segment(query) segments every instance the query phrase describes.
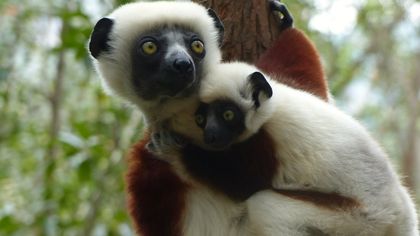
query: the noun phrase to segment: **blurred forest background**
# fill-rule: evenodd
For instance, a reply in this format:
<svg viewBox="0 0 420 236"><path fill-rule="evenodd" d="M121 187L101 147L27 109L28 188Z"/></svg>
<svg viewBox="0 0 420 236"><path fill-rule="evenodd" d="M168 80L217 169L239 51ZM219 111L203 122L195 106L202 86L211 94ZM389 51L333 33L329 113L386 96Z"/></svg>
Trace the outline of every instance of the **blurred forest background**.
<svg viewBox="0 0 420 236"><path fill-rule="evenodd" d="M125 209L123 177L126 166L124 156L130 145L141 137L142 126L140 113L105 94L93 69L86 48L88 37L95 22L115 7L127 1L107 0L45 0L41 1L21 0L0 0L0 235L133 235L131 224ZM322 57L331 90L338 106L359 119L382 145L419 202L420 122L420 2L412 0L299 0L285 1L295 18L297 27L304 30L315 43Z"/></svg>

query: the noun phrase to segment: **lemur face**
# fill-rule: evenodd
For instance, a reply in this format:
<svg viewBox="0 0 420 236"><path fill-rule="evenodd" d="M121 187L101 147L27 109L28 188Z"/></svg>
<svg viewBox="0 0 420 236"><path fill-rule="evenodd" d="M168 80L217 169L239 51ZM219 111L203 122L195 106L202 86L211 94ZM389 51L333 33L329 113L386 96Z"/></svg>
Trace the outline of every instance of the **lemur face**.
<svg viewBox="0 0 420 236"><path fill-rule="evenodd" d="M172 107L173 103L188 98L198 91L198 86L203 75L215 64L221 61L220 47L223 39L224 28L222 23L215 12L200 5L189 1L159 1L147 2L142 1L123 5L97 22L92 32L89 44L89 50L93 58L93 62L106 90L136 105L144 112L147 119L155 119L163 113L162 106L169 107L174 111L178 107Z"/></svg>
<svg viewBox="0 0 420 236"><path fill-rule="evenodd" d="M164 97L186 96L195 90L199 84L202 71L202 62L206 53L205 46L200 36L194 32L178 27L167 27L157 29L143 34L138 37L133 46L131 54L132 82L136 92L139 96L146 100L151 100Z"/></svg>
<svg viewBox="0 0 420 236"><path fill-rule="evenodd" d="M238 63L226 63L220 65L216 70L213 77L211 73L208 78L203 81L201 97L202 101L195 114L195 120L197 125L202 129L203 133L202 142L205 146L205 148L219 150L228 148L232 144L239 142L253 134L255 130L261 127L261 116L265 117L269 109L265 106L267 100L271 98L273 91L263 74L257 71L247 75L247 71L256 69L250 66Z"/></svg>
<svg viewBox="0 0 420 236"><path fill-rule="evenodd" d="M224 149L234 142L245 129L245 115L241 108L233 102L225 100L218 100L209 104L201 103L195 115L195 119L198 126L203 129L204 139L205 144L209 146L212 149Z"/></svg>

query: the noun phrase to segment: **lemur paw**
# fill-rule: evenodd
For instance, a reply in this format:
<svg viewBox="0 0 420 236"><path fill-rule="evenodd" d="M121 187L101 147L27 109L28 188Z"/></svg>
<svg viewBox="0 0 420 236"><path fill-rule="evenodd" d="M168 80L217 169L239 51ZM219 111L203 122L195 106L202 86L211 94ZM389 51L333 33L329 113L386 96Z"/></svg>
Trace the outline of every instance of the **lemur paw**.
<svg viewBox="0 0 420 236"><path fill-rule="evenodd" d="M151 152L156 154L160 156L173 155L180 151L182 148L186 146L187 142L185 138L178 134L174 132L166 130L161 130L156 132L152 133L150 142L147 144L146 148Z"/></svg>
<svg viewBox="0 0 420 236"><path fill-rule="evenodd" d="M275 14L275 15L279 22L279 27L281 31L284 30L293 26L293 18L286 6L286 5L277 0L269 0L269 3L270 11Z"/></svg>

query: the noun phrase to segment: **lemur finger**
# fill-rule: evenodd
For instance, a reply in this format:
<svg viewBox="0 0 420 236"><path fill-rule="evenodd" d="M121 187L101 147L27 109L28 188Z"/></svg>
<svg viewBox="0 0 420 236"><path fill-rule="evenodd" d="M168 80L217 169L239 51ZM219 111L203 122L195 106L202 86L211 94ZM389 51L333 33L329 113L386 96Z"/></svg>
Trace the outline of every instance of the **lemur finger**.
<svg viewBox="0 0 420 236"><path fill-rule="evenodd" d="M146 148L149 152L156 153L157 151L157 149L154 143L152 142L154 141L151 141L146 144Z"/></svg>
<svg viewBox="0 0 420 236"><path fill-rule="evenodd" d="M151 138L153 141L158 142L159 142L161 136L160 132L154 132L153 134L152 132Z"/></svg>
<svg viewBox="0 0 420 236"><path fill-rule="evenodd" d="M159 152L162 148L161 140L161 136L160 132L153 132L150 137L150 140L146 145L147 150L153 153L159 153Z"/></svg>
<svg viewBox="0 0 420 236"><path fill-rule="evenodd" d="M183 148L181 147L185 146L186 142L185 138L184 138L180 135L174 132L170 131L164 131L162 132L161 133L161 143L166 146L170 146L178 148Z"/></svg>
<svg viewBox="0 0 420 236"><path fill-rule="evenodd" d="M187 139L180 135L177 134L176 133L174 138L176 142L179 147L184 147L187 143Z"/></svg>

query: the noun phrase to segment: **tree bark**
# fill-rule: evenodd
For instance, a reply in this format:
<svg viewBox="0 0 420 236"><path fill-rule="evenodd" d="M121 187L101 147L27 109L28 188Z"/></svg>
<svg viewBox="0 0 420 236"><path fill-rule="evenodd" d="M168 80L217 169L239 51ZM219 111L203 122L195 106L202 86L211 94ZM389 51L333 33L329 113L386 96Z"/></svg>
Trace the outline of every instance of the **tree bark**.
<svg viewBox="0 0 420 236"><path fill-rule="evenodd" d="M222 48L223 54L223 58L225 61L238 60L254 63L259 57L271 44L279 33L279 29L274 18L268 8L268 1L264 0L193 0L216 11L223 22L225 27L225 34L224 43Z"/></svg>
<svg viewBox="0 0 420 236"><path fill-rule="evenodd" d="M405 93L405 99L407 100L407 104L409 117L404 139L401 140L402 152L402 169L406 186L411 190L414 195L417 191L417 185L416 181L418 177L416 170L418 166L418 162L419 152L418 146L419 136L418 121L420 117L420 103L417 95L420 90L420 70L417 66L413 66L412 72L404 79L400 80ZM415 58L420 60L420 53Z"/></svg>

